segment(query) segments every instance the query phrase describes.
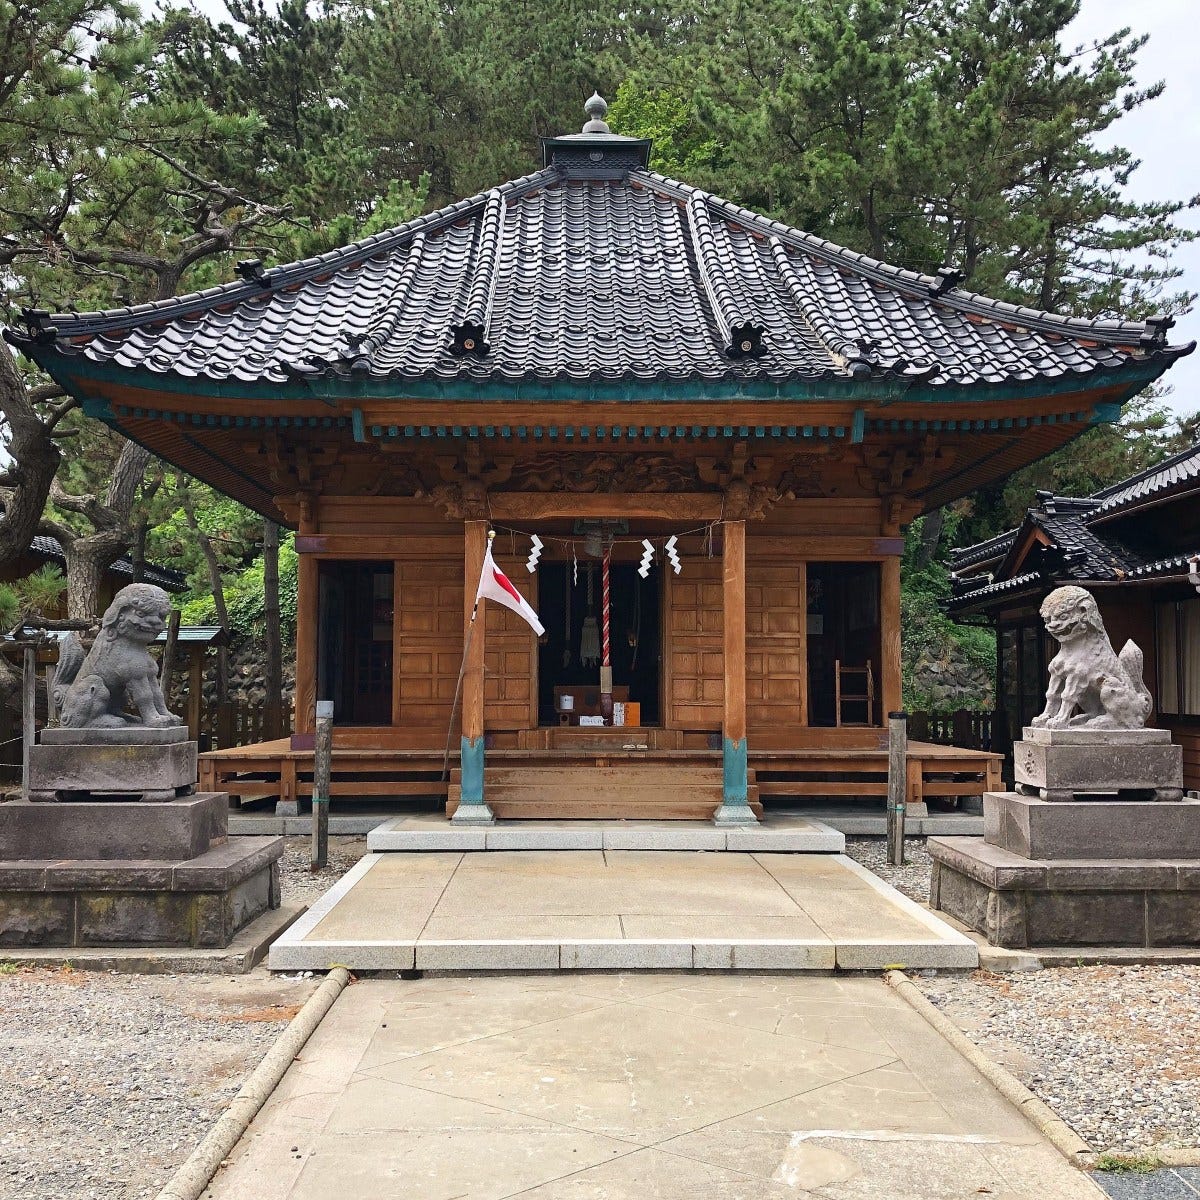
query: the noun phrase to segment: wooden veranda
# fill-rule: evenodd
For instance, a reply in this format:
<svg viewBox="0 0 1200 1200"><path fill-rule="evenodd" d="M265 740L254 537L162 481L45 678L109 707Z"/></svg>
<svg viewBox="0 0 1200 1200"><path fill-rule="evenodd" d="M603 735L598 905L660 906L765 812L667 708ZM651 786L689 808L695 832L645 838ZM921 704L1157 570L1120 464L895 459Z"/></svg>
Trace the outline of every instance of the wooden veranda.
<svg viewBox="0 0 1200 1200"><path fill-rule="evenodd" d="M498 817L707 819L720 801L722 751L598 748L590 749L517 749L488 751L488 801ZM821 749L751 751L747 798L759 814L763 803L824 799L882 800L887 794L888 750L881 748L852 750ZM451 754L449 779L442 777L442 751L335 745L330 790L335 806L351 800L395 803L395 807L457 807L460 776L458 753ZM212 752L200 758L201 787L229 792L239 804L284 805L282 811L301 811L312 801L313 751L292 749L290 738ZM912 815L923 814L928 799L963 799L1001 788L1002 755L923 742L909 742L907 764L907 804ZM636 737L637 731L623 730L623 737Z"/></svg>

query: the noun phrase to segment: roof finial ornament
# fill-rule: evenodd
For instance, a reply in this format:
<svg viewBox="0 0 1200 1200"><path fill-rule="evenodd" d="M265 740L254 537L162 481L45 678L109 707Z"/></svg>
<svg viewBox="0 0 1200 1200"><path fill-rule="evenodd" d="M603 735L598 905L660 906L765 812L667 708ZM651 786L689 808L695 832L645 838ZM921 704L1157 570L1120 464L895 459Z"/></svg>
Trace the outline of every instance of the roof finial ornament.
<svg viewBox="0 0 1200 1200"><path fill-rule="evenodd" d="M587 100L584 107L589 119L582 128L582 132L586 134L611 134L611 130L604 119L608 110L607 102L595 90L592 96Z"/></svg>

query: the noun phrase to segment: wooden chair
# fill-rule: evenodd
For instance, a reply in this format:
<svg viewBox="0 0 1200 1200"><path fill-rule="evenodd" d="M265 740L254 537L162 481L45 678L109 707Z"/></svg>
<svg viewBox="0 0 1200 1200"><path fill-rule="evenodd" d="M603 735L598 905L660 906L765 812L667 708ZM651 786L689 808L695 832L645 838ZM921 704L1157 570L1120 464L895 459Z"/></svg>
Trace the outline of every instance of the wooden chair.
<svg viewBox="0 0 1200 1200"><path fill-rule="evenodd" d="M874 712L874 688L873 669L870 660L862 667L845 666L840 660L835 660L835 709L837 726L871 726ZM846 720L845 709L847 705L865 705L865 719L858 721ZM852 690L846 691L847 685Z"/></svg>

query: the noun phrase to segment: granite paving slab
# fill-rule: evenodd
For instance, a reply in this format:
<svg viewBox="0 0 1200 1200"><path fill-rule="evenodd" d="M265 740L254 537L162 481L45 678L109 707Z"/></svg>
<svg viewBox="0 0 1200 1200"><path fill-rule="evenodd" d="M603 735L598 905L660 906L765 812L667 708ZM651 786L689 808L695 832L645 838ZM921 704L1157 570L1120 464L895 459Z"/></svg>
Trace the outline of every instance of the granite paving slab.
<svg viewBox="0 0 1200 1200"><path fill-rule="evenodd" d="M1065 1161L981 1075L878 978L629 972L605 975L439 976L412 980L363 980L345 990L206 1191L206 1200L326 1200L330 1195L383 1196L400 1200L526 1200L777 1200L792 1198L942 1200L991 1195L1008 1200L1102 1200L1095 1182ZM1175 1200L1176 1193L1114 1193L1121 1200Z"/></svg>
<svg viewBox="0 0 1200 1200"><path fill-rule="evenodd" d="M796 813L769 813L757 825L743 829L721 829L706 821L536 820L501 820L484 828L452 826L439 812L394 817L372 829L368 835L368 849L375 852L452 850L473 851L562 850L593 850L772 851L796 853L842 853L845 848L844 834L820 821Z"/></svg>
<svg viewBox="0 0 1200 1200"><path fill-rule="evenodd" d="M488 854L397 850L367 855L271 948L269 964L275 970L322 970L338 962L355 969L488 970L834 970L873 970L896 965L964 969L979 965L976 944L845 856L632 850L565 850L554 853L500 850Z"/></svg>

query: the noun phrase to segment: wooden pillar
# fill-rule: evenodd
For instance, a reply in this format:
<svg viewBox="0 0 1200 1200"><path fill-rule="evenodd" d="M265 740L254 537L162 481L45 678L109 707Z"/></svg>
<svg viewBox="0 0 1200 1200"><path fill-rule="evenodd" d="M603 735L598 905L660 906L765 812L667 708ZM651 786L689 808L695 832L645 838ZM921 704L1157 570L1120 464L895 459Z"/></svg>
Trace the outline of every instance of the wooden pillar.
<svg viewBox="0 0 1200 1200"><path fill-rule="evenodd" d="M717 825L742 825L755 823L757 819L748 804L748 783L746 717L746 603L745 552L746 523L743 515L723 521L723 621L724 643L723 801L713 817Z"/></svg>
<svg viewBox="0 0 1200 1200"><path fill-rule="evenodd" d="M312 733L315 728L316 673L318 646L318 574L319 562L312 554L303 553L298 556L295 686L295 716L293 728L298 735Z"/></svg>
<svg viewBox="0 0 1200 1200"><path fill-rule="evenodd" d="M881 683L882 710L884 714L902 709L900 558L898 554L883 560L881 564L881 594L880 601L882 656Z"/></svg>
<svg viewBox="0 0 1200 1200"><path fill-rule="evenodd" d="M808 623L808 581L807 562L803 561L798 564L799 568L799 612L798 635L800 706L800 724L807 727L810 717Z"/></svg>
<svg viewBox="0 0 1200 1200"><path fill-rule="evenodd" d="M488 824L494 819L484 795L484 691L485 613L476 611L475 598L488 543L488 521L471 516L464 520L464 651L460 753L461 779L460 800L452 821L461 824Z"/></svg>
<svg viewBox="0 0 1200 1200"><path fill-rule="evenodd" d="M201 715L202 711L203 669L205 650L203 645L194 643L189 646L189 681L186 708L186 722L191 740L198 740L200 736Z"/></svg>

